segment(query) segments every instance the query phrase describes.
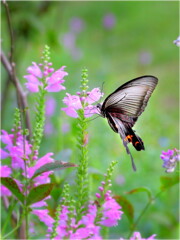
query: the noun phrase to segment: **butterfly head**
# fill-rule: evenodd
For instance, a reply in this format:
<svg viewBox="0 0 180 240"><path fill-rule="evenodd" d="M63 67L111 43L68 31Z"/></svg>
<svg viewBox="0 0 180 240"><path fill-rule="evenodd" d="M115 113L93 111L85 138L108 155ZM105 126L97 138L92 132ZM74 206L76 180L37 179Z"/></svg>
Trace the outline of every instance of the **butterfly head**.
<svg viewBox="0 0 180 240"><path fill-rule="evenodd" d="M103 111L102 110L102 106L99 102L96 106L96 107L98 110L101 116L105 117L105 115Z"/></svg>

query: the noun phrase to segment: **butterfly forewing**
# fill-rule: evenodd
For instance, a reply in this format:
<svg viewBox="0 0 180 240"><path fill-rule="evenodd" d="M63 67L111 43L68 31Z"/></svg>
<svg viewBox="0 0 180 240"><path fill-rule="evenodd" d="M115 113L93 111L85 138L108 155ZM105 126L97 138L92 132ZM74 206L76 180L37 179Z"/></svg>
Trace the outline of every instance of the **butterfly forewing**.
<svg viewBox="0 0 180 240"><path fill-rule="evenodd" d="M121 86L106 98L102 106L102 111L107 112L118 112L125 115L133 117L137 117L143 112L152 93L158 81L158 79L152 76L144 76L132 80L126 83Z"/></svg>

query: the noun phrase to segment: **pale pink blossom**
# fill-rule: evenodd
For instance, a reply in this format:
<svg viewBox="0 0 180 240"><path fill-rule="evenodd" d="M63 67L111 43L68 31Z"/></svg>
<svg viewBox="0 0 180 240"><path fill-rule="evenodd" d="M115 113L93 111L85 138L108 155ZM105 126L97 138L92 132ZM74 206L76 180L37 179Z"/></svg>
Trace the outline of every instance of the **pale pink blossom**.
<svg viewBox="0 0 180 240"><path fill-rule="evenodd" d="M68 93L66 93L66 97L63 100L63 102L68 106L65 108L61 108L61 110L65 111L67 115L73 117L73 118L77 118L78 116L78 111L76 111L83 108L82 102L85 106L84 107L84 116L86 117L90 117L95 114L97 114L99 113L97 107L91 104L99 100L103 95L100 91L99 88L94 88L93 90L89 92L85 95L78 92L77 95L72 95Z"/></svg>
<svg viewBox="0 0 180 240"><path fill-rule="evenodd" d="M27 68L27 72L30 74L23 77L28 81L25 84L27 88L30 92L39 92L39 87L42 87L49 92L58 92L62 90L65 90L65 88L62 84L66 80L62 79L69 74L68 73L64 71L65 66L63 66L59 69L56 71L53 70L55 69L48 67L52 65L50 63L45 66L43 70L37 64L33 62L33 65Z"/></svg>

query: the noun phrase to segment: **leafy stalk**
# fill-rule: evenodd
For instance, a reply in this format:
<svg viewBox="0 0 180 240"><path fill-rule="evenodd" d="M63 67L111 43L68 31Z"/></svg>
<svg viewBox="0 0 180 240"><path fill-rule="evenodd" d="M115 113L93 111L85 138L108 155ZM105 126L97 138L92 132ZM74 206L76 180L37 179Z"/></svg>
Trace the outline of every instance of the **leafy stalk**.
<svg viewBox="0 0 180 240"><path fill-rule="evenodd" d="M40 145L43 135L44 126L45 120L45 97L47 92L45 89L47 85L46 81L45 76L43 76L42 81L43 86L40 86L39 89L39 94L37 98L36 112L35 115L35 127L33 135L33 141L32 154L34 154L34 150L35 151L39 150ZM50 55L49 47L46 45L44 50L42 59L44 60L44 69L46 68L50 59L49 55Z"/></svg>
<svg viewBox="0 0 180 240"><path fill-rule="evenodd" d="M39 149L43 134L44 125L45 119L45 101L46 89L45 91L42 87L39 92L39 95L37 101L36 113L35 120L36 123L33 135L33 146L32 150L34 151Z"/></svg>
<svg viewBox="0 0 180 240"><path fill-rule="evenodd" d="M59 226L60 216L61 210L62 212L63 205L68 206L72 205L71 204L69 192L69 184L65 184L63 189L61 201L59 203L56 209L55 218L54 225L53 223L53 228L52 228L53 230L51 234L50 239L54 239L57 235L58 234L57 231L57 227Z"/></svg>
<svg viewBox="0 0 180 240"><path fill-rule="evenodd" d="M76 183L78 187L76 197L77 195L77 201L76 205L77 213L77 221L81 218L83 211L85 211L89 198L89 189L88 168L88 155L87 140L88 136L87 129L87 122L84 113L85 102L82 101L82 104L83 108L79 110L78 115L79 113L78 124L78 131L77 144L79 151L79 167L78 167ZM88 80L87 79L88 75L87 74L87 69L83 69L82 74L81 86L82 92L82 98L86 96L86 91L88 87L87 84Z"/></svg>
<svg viewBox="0 0 180 240"><path fill-rule="evenodd" d="M116 164L117 164L117 161L112 161L108 169L107 168L107 173L105 175L105 179L102 183L103 187L103 191L101 192L101 196L98 200L98 208L97 215L95 221L98 225L98 223L102 217L103 216L102 211L102 205L104 204L105 200L105 195L109 189L109 188L111 185L111 180L113 172L114 169Z"/></svg>

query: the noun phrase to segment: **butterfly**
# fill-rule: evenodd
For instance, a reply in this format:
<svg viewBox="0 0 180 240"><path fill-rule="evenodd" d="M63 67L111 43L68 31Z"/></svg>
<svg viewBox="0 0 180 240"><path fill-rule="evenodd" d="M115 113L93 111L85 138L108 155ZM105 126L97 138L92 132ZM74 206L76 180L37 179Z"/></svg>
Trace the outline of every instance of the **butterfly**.
<svg viewBox="0 0 180 240"><path fill-rule="evenodd" d="M129 81L124 84L118 88L106 98L102 104L97 104L97 108L99 112L102 117L107 118L109 124L113 131L119 134L123 142L123 144L126 149L127 154L129 154L131 159L133 170L136 171L136 167L132 156L128 147L128 143L132 143L132 144L137 151L145 150L144 144L142 140L135 132L132 128L140 115L144 111L149 99L157 84L158 80L156 77L149 75L145 76L142 76Z"/></svg>

